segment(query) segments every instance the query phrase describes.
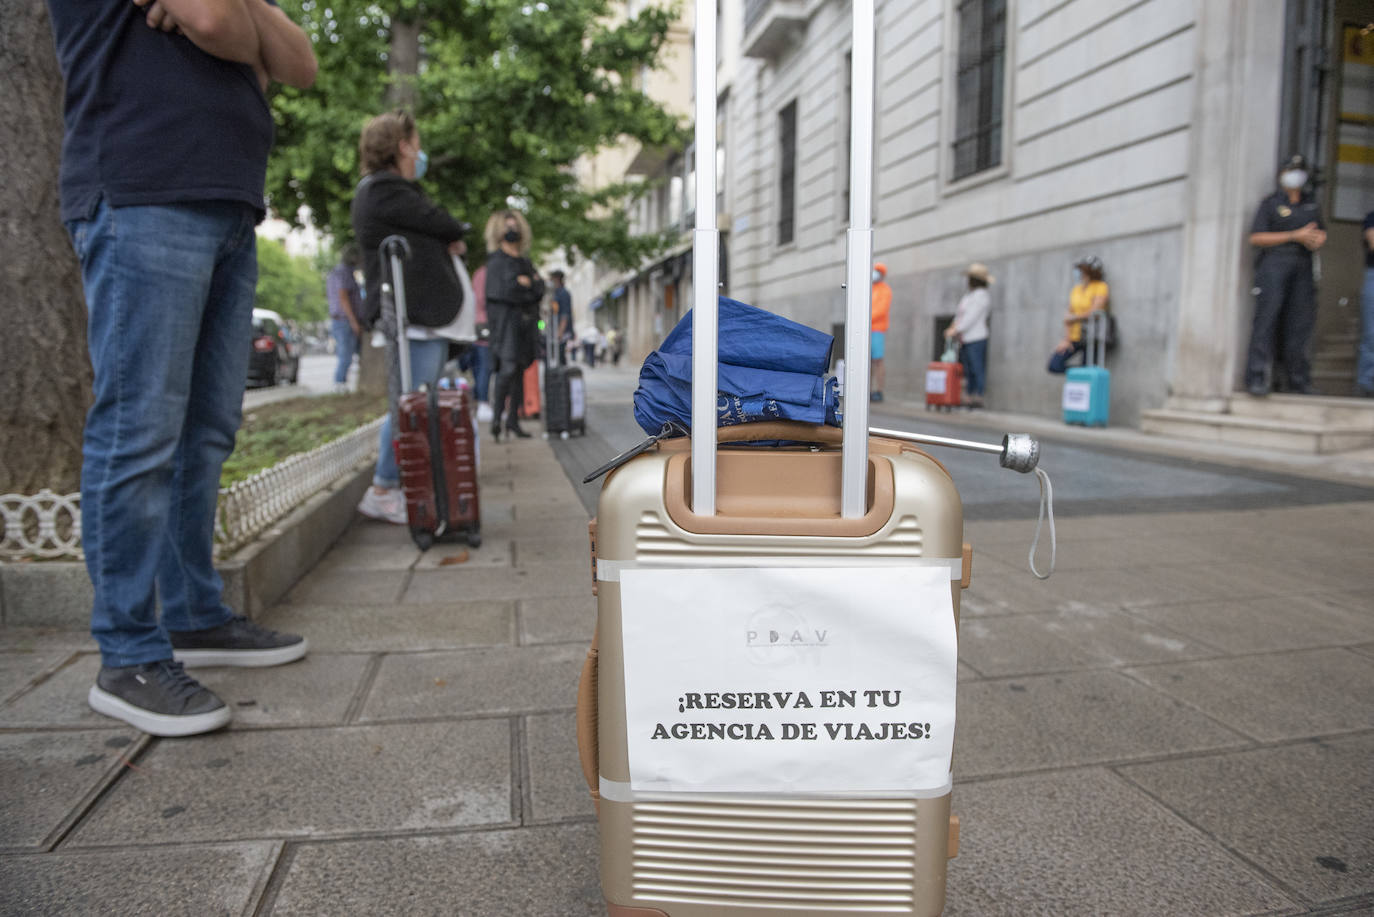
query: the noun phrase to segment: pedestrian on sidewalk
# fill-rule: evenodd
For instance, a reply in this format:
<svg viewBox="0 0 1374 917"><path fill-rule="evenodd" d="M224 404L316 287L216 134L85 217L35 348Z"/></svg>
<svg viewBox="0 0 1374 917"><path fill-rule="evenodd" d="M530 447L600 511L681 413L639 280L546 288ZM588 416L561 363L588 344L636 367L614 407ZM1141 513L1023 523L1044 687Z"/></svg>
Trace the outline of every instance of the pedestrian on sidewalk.
<svg viewBox="0 0 1374 917"><path fill-rule="evenodd" d="M565 285L565 273L561 270L555 270L550 273L550 278L553 284L552 298L553 302L553 314L552 318L557 342L557 366L567 366L567 342L572 336L572 297Z"/></svg>
<svg viewBox="0 0 1374 917"><path fill-rule="evenodd" d="M488 314L490 319L494 382L492 388L493 436L499 442L503 429L502 415L505 410L504 432L523 439L531 436L519 425L519 413L524 397L523 372L537 357L539 305L546 286L528 257L532 241L529 226L523 214L515 210L502 210L492 214L486 225L485 236L488 251L486 285Z"/></svg>
<svg viewBox="0 0 1374 917"><path fill-rule="evenodd" d="M884 398L885 372L884 362L886 334L889 328L892 297L891 287L884 281L888 270L884 263L875 263L872 273L871 310L871 387L870 401L881 402Z"/></svg>
<svg viewBox="0 0 1374 917"><path fill-rule="evenodd" d="M399 346L407 346L413 387L436 384L449 354L450 338L439 332L452 324L462 308L468 307L452 258L467 252L463 237L469 228L429 199L416 183L427 171L428 159L412 114L397 110L373 117L362 130L359 147L362 177L350 208L354 234L363 250L369 324L377 322L387 337L389 410L379 432L379 455L371 488L363 496L357 511L368 517L403 525L408 522L400 483L400 473L392 444L397 404L402 393L399 365ZM399 341L394 316L381 308L384 266L379 249L383 240L392 235L404 236L411 251L403 266L407 316L406 341Z"/></svg>
<svg viewBox="0 0 1374 917"><path fill-rule="evenodd" d="M360 251L356 243L348 243L343 247L339 262L327 275L326 284L331 330L336 346L336 368L334 376L334 391L338 393L347 391L347 376L358 349L361 332L361 325L357 317L361 304L360 292L354 273L361 265Z"/></svg>
<svg viewBox="0 0 1374 917"><path fill-rule="evenodd" d="M1364 397L1374 397L1374 211L1370 211L1364 219L1362 235L1365 249L1365 269L1361 307L1361 333L1359 341L1356 381L1359 394Z"/></svg>
<svg viewBox="0 0 1374 917"><path fill-rule="evenodd" d="M1073 359L1081 354L1085 364L1087 343L1085 329L1092 314L1106 311L1109 307L1110 289L1104 278L1104 265L1099 257L1087 256L1074 263L1076 282L1070 293L1069 307L1064 316L1065 335L1056 347L1047 367L1048 373L1063 374Z"/></svg>
<svg viewBox="0 0 1374 917"><path fill-rule="evenodd" d="M983 408L986 374L986 359L991 301L988 287L995 282L986 265L973 262L964 272L968 289L957 305L954 319L944 332L946 340L957 340L960 344L959 359L965 370L967 401L968 408Z"/></svg>
<svg viewBox="0 0 1374 917"><path fill-rule="evenodd" d="M184 665L274 665L300 659L308 650L304 638L265 630L227 607L213 562L213 528L222 464L234 446L246 381L257 267L254 228L263 217L264 178L274 128L264 93L271 80L307 89L317 72L310 40L279 8L261 0L239 2L215 17L197 0L93 4L72 0L47 0L56 51L65 86L65 133L60 180L61 212L81 266L88 316L88 348L94 372L93 397L84 432L82 482L82 541L94 593L91 626L103 665L87 697L91 708L154 735L192 735L223 727L232 715L223 701L185 672Z"/></svg>
<svg viewBox="0 0 1374 917"><path fill-rule="evenodd" d="M476 418L479 423L490 421L493 415L489 402L489 395L491 368L490 331L486 300L486 267L484 263L473 273L471 278L475 303L476 339L471 347L460 356L459 365L461 370L472 372L474 397L476 402Z"/></svg>
<svg viewBox="0 0 1374 917"><path fill-rule="evenodd" d="M1324 221L1319 207L1312 195L1305 191L1310 176L1303 156L1297 154L1284 163L1278 174L1279 189L1261 202L1252 225L1249 243L1257 249L1254 277L1255 307L1244 380L1248 394L1257 397L1266 397L1275 386L1296 394L1317 394L1311 382L1308 349L1316 322L1316 298L1313 255L1326 241Z"/></svg>

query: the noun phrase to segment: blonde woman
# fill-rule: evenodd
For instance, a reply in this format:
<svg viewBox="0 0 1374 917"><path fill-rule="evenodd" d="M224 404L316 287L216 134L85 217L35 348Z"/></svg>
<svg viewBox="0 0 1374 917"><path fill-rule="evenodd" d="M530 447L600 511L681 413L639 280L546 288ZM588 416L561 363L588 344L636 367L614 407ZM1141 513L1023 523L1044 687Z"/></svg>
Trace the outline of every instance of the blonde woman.
<svg viewBox="0 0 1374 917"><path fill-rule="evenodd" d="M527 256L532 240L528 222L518 210L501 210L492 214L484 228L488 255L486 265L486 297L490 336L490 355L493 362L492 404L494 437L498 442L503 432L524 439L530 435L520 427L518 414L523 400L523 371L536 358L538 310L546 286ZM502 413L508 398L509 402L503 428Z"/></svg>

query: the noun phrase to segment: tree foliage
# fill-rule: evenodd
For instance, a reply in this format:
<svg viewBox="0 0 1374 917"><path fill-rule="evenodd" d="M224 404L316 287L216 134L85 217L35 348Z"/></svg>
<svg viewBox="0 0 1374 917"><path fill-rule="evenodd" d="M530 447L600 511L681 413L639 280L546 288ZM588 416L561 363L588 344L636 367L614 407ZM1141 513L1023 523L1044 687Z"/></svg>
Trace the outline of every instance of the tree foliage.
<svg viewBox="0 0 1374 917"><path fill-rule="evenodd" d="M289 255L280 241L259 237L258 242L258 278L255 302L256 307L276 311L284 317L304 323L324 320L329 316L323 276L313 260L307 257Z"/></svg>
<svg viewBox="0 0 1374 917"><path fill-rule="evenodd" d="M632 19L611 22L608 0L282 0L282 7L311 34L321 66L315 87L305 92L279 86L272 99L278 129L277 144L269 169L268 192L275 210L289 220L301 204L309 207L318 226L342 237L350 234L348 208L358 176L357 135L367 119L387 107L387 98L411 98L430 167L423 184L429 195L479 230L491 212L515 202L530 218L539 252L559 245L623 269L664 246L664 237L631 235L624 205L643 185L621 185L593 191L580 187L572 166L580 157L629 137L653 147L680 143L686 135L679 120L633 86L641 69L655 66L676 10L649 6ZM418 61L413 74L405 72L411 59Z"/></svg>

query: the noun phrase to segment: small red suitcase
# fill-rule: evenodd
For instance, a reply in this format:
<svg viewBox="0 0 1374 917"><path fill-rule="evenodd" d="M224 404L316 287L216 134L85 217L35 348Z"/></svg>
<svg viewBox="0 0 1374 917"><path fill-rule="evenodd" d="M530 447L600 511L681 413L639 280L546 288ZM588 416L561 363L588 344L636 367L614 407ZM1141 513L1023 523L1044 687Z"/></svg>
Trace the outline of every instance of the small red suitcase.
<svg viewBox="0 0 1374 917"><path fill-rule="evenodd" d="M925 402L927 410L933 407L948 409L958 408L961 404L963 379L963 366L957 362L934 361L927 365L925 386L926 398Z"/></svg>
<svg viewBox="0 0 1374 917"><path fill-rule="evenodd" d="M398 348L403 394L398 401L393 441L412 539L421 550L428 550L436 540L465 539L472 548L480 547L480 514L477 479L476 438L467 391L460 389L443 389L427 386L413 392L407 347ZM383 262L390 260L392 284L383 284L383 295L392 295L397 323L397 340L405 340L405 297L402 262L409 249L402 236L390 236L381 243Z"/></svg>
<svg viewBox="0 0 1374 917"><path fill-rule="evenodd" d="M523 380L524 394L520 414L521 418L530 418L539 417L541 413L540 384L540 377L539 373L540 361L536 358L524 371Z"/></svg>

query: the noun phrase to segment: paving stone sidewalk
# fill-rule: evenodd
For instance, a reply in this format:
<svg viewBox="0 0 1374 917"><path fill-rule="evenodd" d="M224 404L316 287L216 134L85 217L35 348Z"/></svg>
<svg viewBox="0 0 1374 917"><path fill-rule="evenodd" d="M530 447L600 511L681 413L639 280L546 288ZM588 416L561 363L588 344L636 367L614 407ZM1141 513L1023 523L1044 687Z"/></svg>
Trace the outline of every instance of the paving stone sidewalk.
<svg viewBox="0 0 1374 917"><path fill-rule="evenodd" d="M200 670L236 712L228 730L187 740L150 739L89 711L83 698L99 663L85 633L0 629L0 914L375 915L601 915L595 822L576 754L573 714L577 677L596 616L587 556L587 511L547 441L536 439L498 445L483 441L483 547L438 546L421 556L402 529L360 520L264 622L309 635L313 652L301 663L269 670ZM1059 573L1043 584L1023 571L1033 521L976 519L966 529L975 550L973 586L964 596L954 810L962 817L962 848L949 869L948 915L1374 914L1374 501L1235 510L1078 516L1060 521Z"/></svg>

